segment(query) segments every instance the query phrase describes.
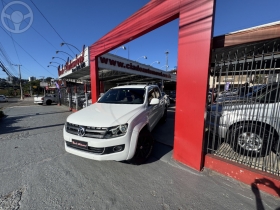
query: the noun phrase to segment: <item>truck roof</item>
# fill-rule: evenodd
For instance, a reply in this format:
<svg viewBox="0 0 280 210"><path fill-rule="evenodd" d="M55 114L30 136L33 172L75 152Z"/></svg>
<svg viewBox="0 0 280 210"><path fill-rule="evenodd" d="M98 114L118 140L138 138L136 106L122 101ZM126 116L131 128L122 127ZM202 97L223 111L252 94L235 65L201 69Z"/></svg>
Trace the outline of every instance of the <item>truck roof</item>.
<svg viewBox="0 0 280 210"><path fill-rule="evenodd" d="M125 85L113 87L112 89L123 88L144 88L148 86L155 86L159 87L156 85L152 85L138 84L135 84L131 85Z"/></svg>

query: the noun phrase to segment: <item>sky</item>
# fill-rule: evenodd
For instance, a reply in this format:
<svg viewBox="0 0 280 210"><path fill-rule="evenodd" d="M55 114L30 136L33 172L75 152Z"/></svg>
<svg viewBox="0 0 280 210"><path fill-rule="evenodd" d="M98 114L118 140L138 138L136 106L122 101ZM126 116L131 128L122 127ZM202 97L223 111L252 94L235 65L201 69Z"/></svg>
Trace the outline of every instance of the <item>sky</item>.
<svg viewBox="0 0 280 210"><path fill-rule="evenodd" d="M0 60L13 75L18 77L19 73L17 65L21 65L20 68L22 78L27 79L32 76L39 78L47 77L58 78L57 68L53 66L66 63L58 58L52 59L52 57L59 57L66 60L69 54L74 55L79 53L75 48L69 45L60 46L60 42L65 42L77 47L81 51L83 45L89 46L98 40L136 12L149 2L149 0L48 0L24 0L18 1L0 0L0 10L1 14L0 29ZM216 0L213 36L216 36L247 28L280 20L280 0ZM137 39L125 44L126 50L119 48L111 51L111 53L127 58L129 49L129 59L135 60L162 70L166 70L166 56L165 52L168 51L168 71L177 66L178 29L179 21L175 20ZM12 23L4 14L10 15L10 17L18 17L22 14L26 15L26 19L22 21L19 19L13 19L21 23L15 28ZM7 78L6 73L0 70L0 78ZM66 52L56 54L57 50ZM143 56L148 57L145 60ZM10 62L15 65L9 65ZM156 61L160 61L159 65Z"/></svg>

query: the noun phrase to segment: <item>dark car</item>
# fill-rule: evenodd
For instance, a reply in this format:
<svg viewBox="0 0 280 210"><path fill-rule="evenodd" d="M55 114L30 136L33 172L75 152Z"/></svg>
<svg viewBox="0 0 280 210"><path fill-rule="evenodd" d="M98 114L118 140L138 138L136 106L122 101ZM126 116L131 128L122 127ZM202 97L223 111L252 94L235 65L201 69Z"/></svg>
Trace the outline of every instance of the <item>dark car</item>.
<svg viewBox="0 0 280 210"><path fill-rule="evenodd" d="M176 93L174 92L170 93L169 96L170 102L171 102L175 103L176 101Z"/></svg>
<svg viewBox="0 0 280 210"><path fill-rule="evenodd" d="M214 101L215 101L217 96L217 92L216 88L209 88L208 92L208 96L207 100L208 104L211 104L213 100Z"/></svg>
<svg viewBox="0 0 280 210"><path fill-rule="evenodd" d="M237 90L234 94L230 95L224 95L220 97L217 97L215 102L218 103L232 103L232 102L248 100L249 99L254 98L258 95L262 93L262 91L264 91L266 86L268 85L261 84L263 85L257 85L250 87L242 87Z"/></svg>

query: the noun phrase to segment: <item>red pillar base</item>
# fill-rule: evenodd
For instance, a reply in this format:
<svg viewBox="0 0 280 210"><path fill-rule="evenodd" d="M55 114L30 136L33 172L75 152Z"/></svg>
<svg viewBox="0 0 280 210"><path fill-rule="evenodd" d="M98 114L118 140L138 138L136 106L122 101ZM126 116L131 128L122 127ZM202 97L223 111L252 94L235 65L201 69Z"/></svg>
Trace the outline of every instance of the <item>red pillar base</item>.
<svg viewBox="0 0 280 210"><path fill-rule="evenodd" d="M205 163L204 167L205 167L237 180L249 185L254 189L258 189L268 193L275 196L280 197L280 177L264 172L255 169L230 161L226 160L210 154L205 155Z"/></svg>

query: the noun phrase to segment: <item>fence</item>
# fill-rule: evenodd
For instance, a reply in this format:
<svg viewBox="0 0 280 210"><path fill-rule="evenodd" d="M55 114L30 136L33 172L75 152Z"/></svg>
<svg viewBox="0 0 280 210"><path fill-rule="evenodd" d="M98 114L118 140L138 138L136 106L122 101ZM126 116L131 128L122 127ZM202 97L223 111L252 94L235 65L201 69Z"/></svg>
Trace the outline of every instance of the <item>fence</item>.
<svg viewBox="0 0 280 210"><path fill-rule="evenodd" d="M271 173L280 176L280 105L280 85L279 81L280 65L279 59L280 55L279 39L276 39L260 43L243 46L212 50L212 62L211 75L209 79L210 88L208 94L209 104L207 108L205 152L257 169Z"/></svg>
<svg viewBox="0 0 280 210"><path fill-rule="evenodd" d="M60 98L61 104L66 106L70 108L71 109L79 110L83 108L83 106L86 102L86 100L90 100L91 99L90 88L91 88L90 84L87 84L86 90L87 88L87 92L85 95L85 88L84 84L78 84L72 86L60 89Z"/></svg>

